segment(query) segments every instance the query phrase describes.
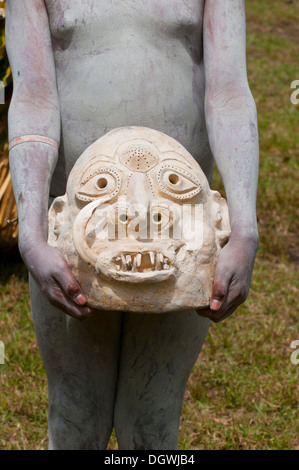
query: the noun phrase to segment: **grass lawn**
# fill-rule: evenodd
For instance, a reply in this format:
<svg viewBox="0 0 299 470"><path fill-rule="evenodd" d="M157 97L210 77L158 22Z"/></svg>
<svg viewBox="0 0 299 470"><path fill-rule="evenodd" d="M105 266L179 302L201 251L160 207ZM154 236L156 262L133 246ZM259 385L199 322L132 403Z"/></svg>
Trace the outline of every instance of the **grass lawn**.
<svg viewBox="0 0 299 470"><path fill-rule="evenodd" d="M260 243L249 298L232 317L217 325L212 325L202 352L188 382L181 420L180 450L221 449L244 450L263 449L268 450L285 449L299 449L298 384L299 365L291 363L291 342L299 339L297 304L299 291L298 272L299 258L298 235L299 231L298 176L298 149L299 107L291 104L291 81L299 79L298 56L299 32L299 11L294 0L251 0L247 2L248 72L250 85L258 108L261 155L258 200L258 212ZM36 342L30 311L26 269L20 262L6 257L0 261L0 338L6 345L6 364L0 366L0 449L47 449L47 383ZM214 187L222 191L221 181L216 171ZM109 449L117 448L115 437L111 437Z"/></svg>

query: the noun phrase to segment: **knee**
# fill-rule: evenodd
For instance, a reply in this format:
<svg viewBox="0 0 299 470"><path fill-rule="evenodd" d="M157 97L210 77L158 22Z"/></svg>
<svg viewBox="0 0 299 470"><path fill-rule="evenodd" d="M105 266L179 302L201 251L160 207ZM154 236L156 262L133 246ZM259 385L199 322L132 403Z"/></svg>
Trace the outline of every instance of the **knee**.
<svg viewBox="0 0 299 470"><path fill-rule="evenodd" d="M90 402L78 404L74 398L69 398L67 404L61 396L59 401L50 399L48 424L49 434L49 450L105 450L108 444L112 429L113 422L111 417L106 414L99 417L96 409L91 409Z"/></svg>
<svg viewBox="0 0 299 470"><path fill-rule="evenodd" d="M73 450L74 444L72 442L73 432L70 433L70 423L63 417L56 414L49 417L48 425L49 437L49 450Z"/></svg>
<svg viewBox="0 0 299 470"><path fill-rule="evenodd" d="M178 447L178 440L180 417L180 412L176 413L176 416L171 415L163 410L148 410L136 416L132 411L127 414L123 409L121 413L116 413L114 424L116 435L120 450L176 450Z"/></svg>
<svg viewBox="0 0 299 470"><path fill-rule="evenodd" d="M71 416L68 418L57 413L53 416L49 417L49 450L93 450L97 449L97 436L92 431L93 426L88 426L85 430L78 426L71 420Z"/></svg>
<svg viewBox="0 0 299 470"><path fill-rule="evenodd" d="M49 450L106 450L112 430L112 424L108 426L99 426L100 430L93 422L86 423L86 426L79 426L68 418L57 414L55 417L49 418Z"/></svg>
<svg viewBox="0 0 299 470"><path fill-rule="evenodd" d="M66 418L57 413L49 415L48 427L49 435L49 450L71 450L78 449L78 447L83 448L82 441L80 438L80 445L79 445L76 434L77 434L77 431L73 425Z"/></svg>

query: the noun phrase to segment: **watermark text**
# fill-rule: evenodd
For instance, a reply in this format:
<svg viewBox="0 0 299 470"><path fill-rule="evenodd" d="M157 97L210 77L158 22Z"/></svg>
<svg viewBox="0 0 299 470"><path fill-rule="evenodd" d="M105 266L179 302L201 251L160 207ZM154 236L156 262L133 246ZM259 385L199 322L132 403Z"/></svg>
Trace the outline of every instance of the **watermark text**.
<svg viewBox="0 0 299 470"><path fill-rule="evenodd" d="M296 90L292 92L290 100L293 105L298 105L299 103L299 80L294 80L291 84L291 89L295 89Z"/></svg>
<svg viewBox="0 0 299 470"><path fill-rule="evenodd" d="M4 365L5 363L5 346L3 342L3 341L0 340L0 365Z"/></svg>
<svg viewBox="0 0 299 470"><path fill-rule="evenodd" d="M183 239L196 244L197 248L201 248L203 241L203 204L185 204L181 206L169 203L153 204L149 206L145 206L141 204L129 204L123 199L116 204L99 204L99 207L94 210L90 218L93 222L92 229L97 238L105 238L109 240L123 240L128 239L151 240L164 240L168 239L179 240Z"/></svg>
<svg viewBox="0 0 299 470"><path fill-rule="evenodd" d="M291 349L296 349L292 352L291 356L291 360L292 364L297 365L299 364L299 340L293 340L290 346Z"/></svg>

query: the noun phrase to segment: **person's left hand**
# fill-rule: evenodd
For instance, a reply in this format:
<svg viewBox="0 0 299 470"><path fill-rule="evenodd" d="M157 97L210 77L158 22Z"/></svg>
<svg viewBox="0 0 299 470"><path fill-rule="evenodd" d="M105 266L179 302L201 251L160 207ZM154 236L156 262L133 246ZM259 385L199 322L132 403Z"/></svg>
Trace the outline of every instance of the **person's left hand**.
<svg viewBox="0 0 299 470"><path fill-rule="evenodd" d="M209 309L197 310L198 315L210 318L213 322L218 323L232 314L237 308L241 304L246 300L249 292L253 268L258 244L258 236L254 237L235 236L231 235L229 242L220 252L214 276L214 280L213 287Z"/></svg>

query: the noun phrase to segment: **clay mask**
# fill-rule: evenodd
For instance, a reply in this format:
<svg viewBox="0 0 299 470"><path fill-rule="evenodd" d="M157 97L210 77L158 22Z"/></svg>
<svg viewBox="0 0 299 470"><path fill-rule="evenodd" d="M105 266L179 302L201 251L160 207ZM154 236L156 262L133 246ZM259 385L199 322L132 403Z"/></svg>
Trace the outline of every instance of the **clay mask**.
<svg viewBox="0 0 299 470"><path fill-rule="evenodd" d="M97 309L157 313L208 307L210 298L214 271L220 249L227 241L230 233L227 205L219 193L210 189L207 179L198 164L182 145L170 137L155 130L139 127L126 127L113 130L88 147L77 161L69 176L65 195L54 200L49 212L49 243L63 253L88 299L88 305Z"/></svg>

